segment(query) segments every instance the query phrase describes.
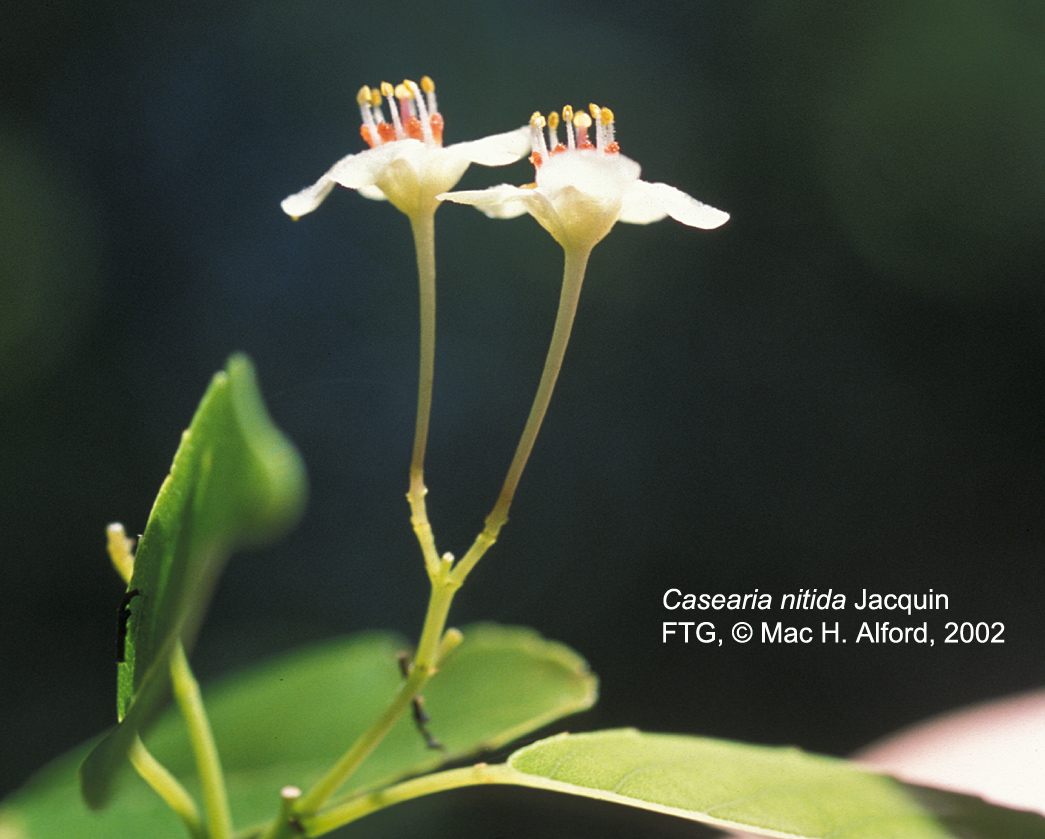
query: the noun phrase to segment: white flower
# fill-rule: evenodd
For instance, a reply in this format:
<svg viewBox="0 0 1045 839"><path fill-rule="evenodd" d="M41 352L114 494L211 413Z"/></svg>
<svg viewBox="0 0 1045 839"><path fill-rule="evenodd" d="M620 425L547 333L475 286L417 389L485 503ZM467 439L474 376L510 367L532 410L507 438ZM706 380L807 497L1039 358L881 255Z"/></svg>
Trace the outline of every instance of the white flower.
<svg viewBox="0 0 1045 839"><path fill-rule="evenodd" d="M489 166L507 165L521 158L530 148L530 132L526 127L473 141L442 147L443 119L437 110L433 82L424 76L420 86L408 80L394 88L386 81L379 91L363 86L357 97L363 121L361 132L370 149L341 159L313 185L283 200L281 208L295 219L314 210L337 184L357 190L366 197L377 200L387 200L410 217L422 209L433 211L437 205L435 196L454 187L471 162ZM382 110L382 95L389 100L391 123L385 122Z"/></svg>
<svg viewBox="0 0 1045 839"><path fill-rule="evenodd" d="M529 212L564 247L590 247L602 239L617 221L645 224L670 216L689 226L712 230L729 219L729 214L700 202L680 190L663 183L650 183L639 179L640 165L619 153L619 146L614 140L613 112L592 104L590 116L582 111L575 113L568 105L562 112L567 138L566 146L559 143L557 135L558 114L552 112L546 121L540 113L535 113L530 120L533 151L531 159L536 168L536 183L521 187L504 184L484 190L455 192L438 195L438 199L473 205L492 218L510 218ZM596 135L595 144L587 139L587 131L594 123ZM546 125L549 131L546 145L543 132Z"/></svg>

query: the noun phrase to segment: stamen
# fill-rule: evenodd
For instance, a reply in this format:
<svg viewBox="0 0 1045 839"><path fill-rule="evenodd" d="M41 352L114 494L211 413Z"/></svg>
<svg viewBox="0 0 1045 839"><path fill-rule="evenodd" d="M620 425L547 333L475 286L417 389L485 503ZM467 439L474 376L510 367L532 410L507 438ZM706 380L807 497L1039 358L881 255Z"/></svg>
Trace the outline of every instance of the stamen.
<svg viewBox="0 0 1045 839"><path fill-rule="evenodd" d="M405 106L405 111L401 111L401 115L414 115L413 106L413 92L408 81L405 81L395 86L395 97L399 100L402 110Z"/></svg>
<svg viewBox="0 0 1045 839"><path fill-rule="evenodd" d="M620 148L614 137L614 113L608 108L601 108L600 121L603 128L602 134L604 142L600 149L605 152L611 154L619 154Z"/></svg>
<svg viewBox="0 0 1045 839"><path fill-rule="evenodd" d="M423 140L423 133L421 123L417 116L414 104L414 96L413 89L408 82L404 81L395 87L395 95L398 101L400 115L406 137L419 140Z"/></svg>
<svg viewBox="0 0 1045 839"><path fill-rule="evenodd" d="M594 149L593 145L587 137L587 131L592 123L592 119L586 112L580 111L574 116L573 123L577 131L577 149Z"/></svg>
<svg viewBox="0 0 1045 839"><path fill-rule="evenodd" d="M429 76L423 76L421 80L421 88L426 95L427 105L429 113L433 115L438 112L436 102L434 81Z"/></svg>
<svg viewBox="0 0 1045 839"><path fill-rule="evenodd" d="M557 135L557 128L559 124L559 114L553 111L549 113L547 121L548 131L548 145L549 153L555 153L566 148L559 142Z"/></svg>
<svg viewBox="0 0 1045 839"><path fill-rule="evenodd" d="M372 92L368 86L362 86L357 95L357 101L359 105L363 124L360 130L364 141L372 148L382 143L374 117L370 107Z"/></svg>
<svg viewBox="0 0 1045 839"><path fill-rule="evenodd" d="M419 122L419 126L421 133L421 138L427 145L435 145L435 140L430 123L429 112L421 95L421 91L415 83L411 81L404 81L404 85L408 87L412 93L413 97L418 113L418 117L412 120Z"/></svg>
<svg viewBox="0 0 1045 839"><path fill-rule="evenodd" d="M381 143L385 143L392 142L396 140L395 130L393 125L385 121L381 108L382 104L382 94L378 88L371 89L370 102L373 118L377 123L377 129Z"/></svg>
<svg viewBox="0 0 1045 839"><path fill-rule="evenodd" d="M428 123L431 129L434 141L437 145L441 146L443 142L444 119L438 111L435 90L435 85L433 80L427 76L421 78L421 88L424 92L427 103L428 119Z"/></svg>
<svg viewBox="0 0 1045 839"><path fill-rule="evenodd" d="M575 149L575 141L573 127L573 121L574 113L572 107L568 105L562 109L562 119L564 124L567 137L567 147L570 151Z"/></svg>
<svg viewBox="0 0 1045 839"><path fill-rule="evenodd" d="M405 139L407 136L400 119L400 114L397 108L395 99L396 91L390 83L386 82L381 82L381 92L385 99L389 100L389 108L395 132L395 139Z"/></svg>
<svg viewBox="0 0 1045 839"><path fill-rule="evenodd" d="M530 118L532 152L529 159L535 167L539 167L548 153L548 149L545 145L543 134L543 129L545 125L545 119L540 113L535 111ZM558 117L553 111L549 116L548 124L550 124L552 117Z"/></svg>
<svg viewBox="0 0 1045 839"><path fill-rule="evenodd" d="M382 95L379 89L375 88L371 90L371 106L373 117L377 123L378 133L382 143L392 142L396 140L396 133L393 125L385 121L381 108L382 104Z"/></svg>
<svg viewBox="0 0 1045 839"><path fill-rule="evenodd" d="M595 144L597 149L600 150L604 147L604 135L603 124L601 120L601 111L600 107L593 103L589 103L589 109L595 128Z"/></svg>

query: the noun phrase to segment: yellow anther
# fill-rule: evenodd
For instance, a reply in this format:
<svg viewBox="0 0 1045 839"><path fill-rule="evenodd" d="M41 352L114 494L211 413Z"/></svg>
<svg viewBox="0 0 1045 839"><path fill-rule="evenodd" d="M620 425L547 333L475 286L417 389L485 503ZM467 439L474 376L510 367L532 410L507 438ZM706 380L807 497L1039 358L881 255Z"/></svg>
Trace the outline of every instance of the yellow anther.
<svg viewBox="0 0 1045 839"><path fill-rule="evenodd" d="M380 107L382 103L382 96L380 91L375 88L370 91L370 104L374 107Z"/></svg>
<svg viewBox="0 0 1045 839"><path fill-rule="evenodd" d="M562 110L562 117L563 121L567 123L571 123L573 119L574 113L572 107L566 104Z"/></svg>
<svg viewBox="0 0 1045 839"><path fill-rule="evenodd" d="M386 98L390 99L394 96L395 90L391 84L387 82L382 82L380 88L381 94Z"/></svg>
<svg viewBox="0 0 1045 839"><path fill-rule="evenodd" d="M539 111L535 111L532 115L530 119L530 125L543 128L545 124L545 120ZM549 118L552 116L555 114L550 114Z"/></svg>
<svg viewBox="0 0 1045 839"><path fill-rule="evenodd" d="M600 117L601 121L604 125L608 125L614 121L614 115L612 111L606 107L602 107L600 113Z"/></svg>
<svg viewBox="0 0 1045 839"><path fill-rule="evenodd" d="M431 93L435 91L435 86L434 82L430 77L426 75L421 78L421 89L426 93Z"/></svg>
<svg viewBox="0 0 1045 839"><path fill-rule="evenodd" d="M359 91L357 95L357 102L360 106L370 104L371 100L371 89L367 86L364 85Z"/></svg>
<svg viewBox="0 0 1045 839"><path fill-rule="evenodd" d="M553 131L558 128L559 120L559 114L553 111L549 113L547 120L547 124Z"/></svg>
<svg viewBox="0 0 1045 839"><path fill-rule="evenodd" d="M589 103L589 110L593 119L597 121L600 119L600 113L601 109L595 103Z"/></svg>
<svg viewBox="0 0 1045 839"><path fill-rule="evenodd" d="M580 129L586 129L591 126L592 120L588 113L580 110L573 118L573 122L574 126Z"/></svg>
<svg viewBox="0 0 1045 839"><path fill-rule="evenodd" d="M401 83L395 87L394 94L399 99L412 99L413 95L409 87L406 83Z"/></svg>

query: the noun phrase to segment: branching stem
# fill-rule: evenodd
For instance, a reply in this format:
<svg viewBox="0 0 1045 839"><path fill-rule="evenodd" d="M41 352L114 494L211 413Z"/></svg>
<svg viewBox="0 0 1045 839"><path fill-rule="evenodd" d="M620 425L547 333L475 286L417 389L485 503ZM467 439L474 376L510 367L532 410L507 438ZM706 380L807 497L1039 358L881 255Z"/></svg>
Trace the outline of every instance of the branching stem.
<svg viewBox="0 0 1045 839"><path fill-rule="evenodd" d="M319 781L293 804L293 812L296 818L303 822L318 811L352 775L380 743L404 713L409 710L413 701L436 670L439 662L461 639L460 633L455 630L444 631L451 602L458 586L448 578L452 560L447 558L440 561L440 569L433 584L422 634L408 675L382 714ZM294 835L288 819L284 818L272 824L263 835L263 839L285 839Z"/></svg>
<svg viewBox="0 0 1045 839"><path fill-rule="evenodd" d="M421 341L418 404L408 498L414 530L421 546L432 587L423 629L409 673L381 716L365 731L323 778L295 802L262 835L262 839L290 839L299 823L310 837L320 835L374 810L417 795L471 783L505 782L494 768L475 767L427 776L357 799L317 817L321 808L362 764L411 705L437 668L441 658L460 641L460 632L444 630L453 597L479 559L497 539L548 408L568 344L591 249L566 249L563 284L554 329L537 393L497 501L473 545L455 566L452 555L438 556L426 510L423 465L428 432L434 371L435 311L434 211L410 217L417 253L421 300Z"/></svg>

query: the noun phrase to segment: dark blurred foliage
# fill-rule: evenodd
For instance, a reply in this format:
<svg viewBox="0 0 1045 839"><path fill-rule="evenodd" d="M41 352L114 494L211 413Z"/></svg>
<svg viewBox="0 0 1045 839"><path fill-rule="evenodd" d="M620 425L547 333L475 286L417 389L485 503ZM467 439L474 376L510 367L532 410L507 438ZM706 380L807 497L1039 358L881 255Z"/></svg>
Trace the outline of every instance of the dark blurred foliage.
<svg viewBox="0 0 1045 839"><path fill-rule="evenodd" d="M734 215L725 228L706 234L668 221L646 228L621 225L596 249L561 383L502 538L460 594L452 619L528 623L584 652L604 681L598 709L568 724L575 729L626 724L844 752L925 715L1042 683L1044 486L1045 3L1022 0L839 2L425 2L42 3L8 0L0 24L0 531L2 792L46 761L114 720L113 626L122 589L104 554L104 525L118 519L138 533L207 380L234 349L253 355L273 416L300 448L310 469L311 503L304 524L280 546L235 559L221 585L194 659L204 678L310 639L377 625L417 633L427 586L403 501L414 410L417 318L413 252L405 219L389 207L339 189L316 213L292 224L277 203L360 145L354 95L360 84L432 75L451 142L522 125L533 111L597 102L615 109L621 145L652 180L669 182ZM440 326L428 500L441 549L463 552L492 503L535 388L556 305L561 254L531 219L495 223L463 207L439 211ZM1006 622L1004 647L662 646L660 621L693 618L661 608L669 587L691 592L946 591L951 619ZM375 820L374 835L418 811L435 825L490 836L526 836L523 816L497 820L464 793ZM532 827L538 835L675 835L671 819L631 822L595 806ZM462 188L531 179L523 162L507 170L469 170ZM511 793L496 805L525 810L533 799Z"/></svg>

